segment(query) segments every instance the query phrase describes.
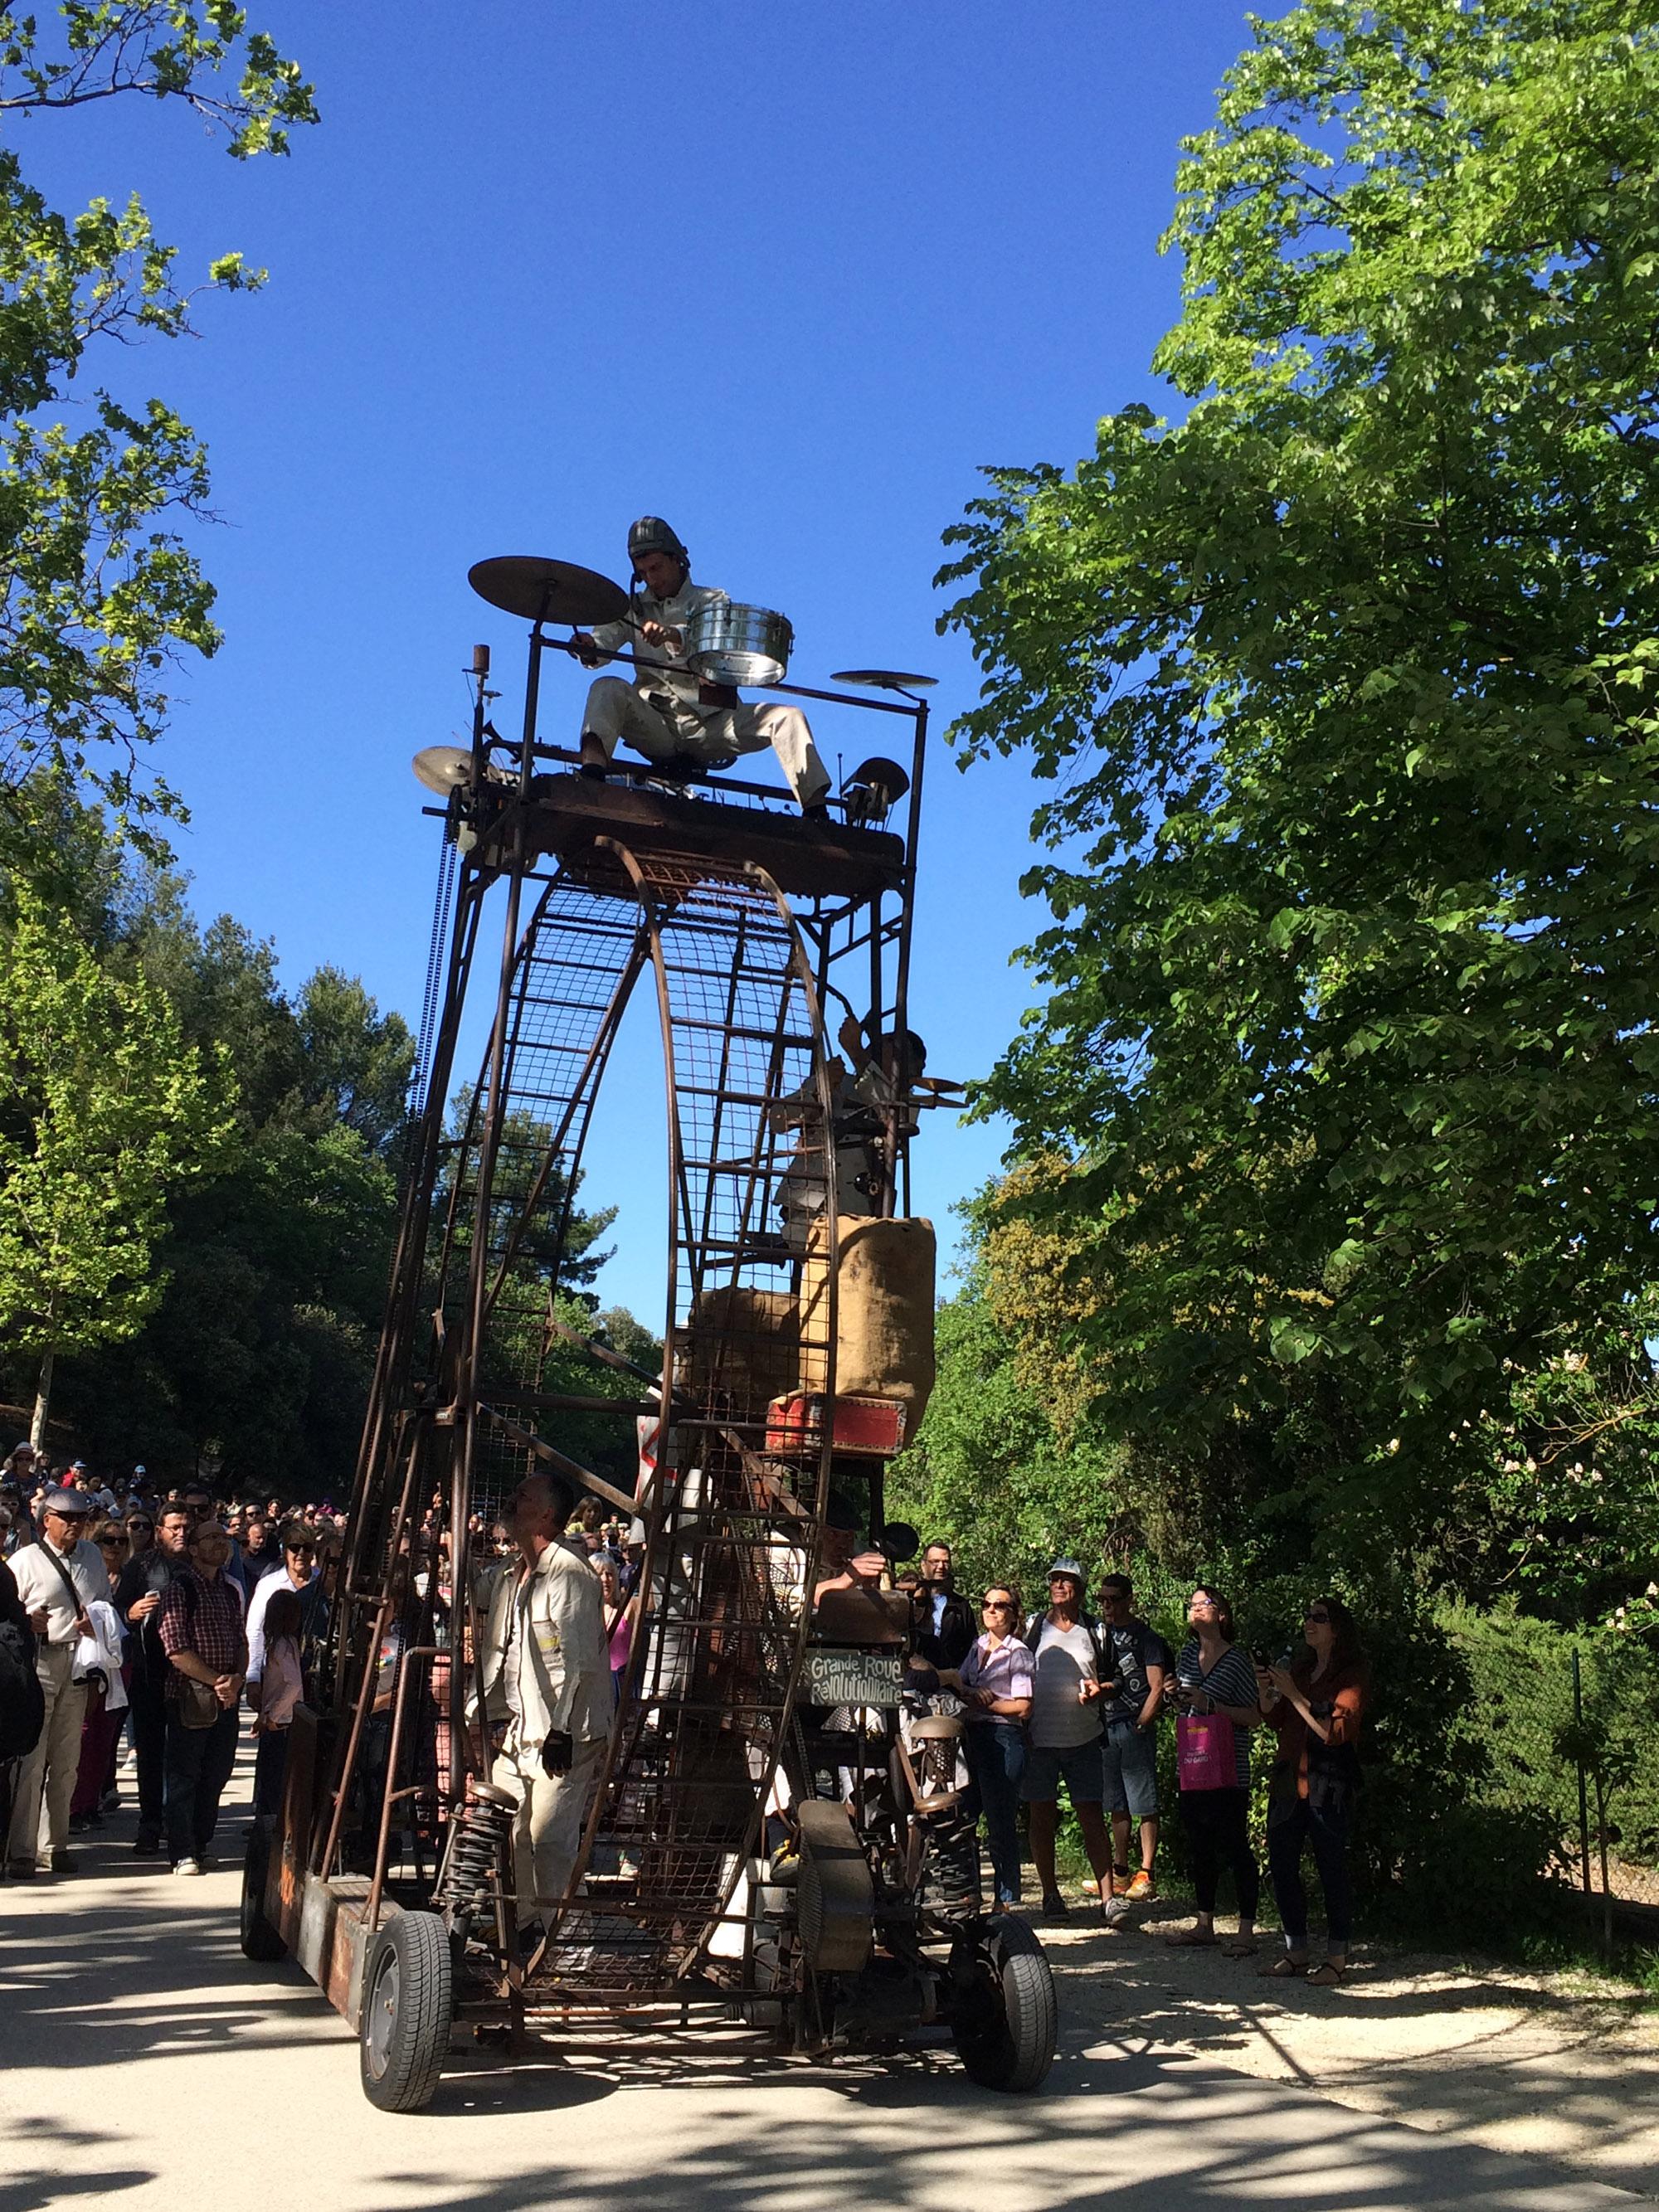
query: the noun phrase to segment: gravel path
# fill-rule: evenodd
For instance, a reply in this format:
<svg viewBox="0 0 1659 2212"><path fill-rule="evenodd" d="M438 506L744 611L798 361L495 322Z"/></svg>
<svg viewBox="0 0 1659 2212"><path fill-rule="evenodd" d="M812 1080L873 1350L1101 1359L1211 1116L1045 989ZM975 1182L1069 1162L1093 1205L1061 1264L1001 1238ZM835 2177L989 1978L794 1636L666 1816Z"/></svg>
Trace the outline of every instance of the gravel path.
<svg viewBox="0 0 1659 2212"><path fill-rule="evenodd" d="M1162 1933L1192 1924L1189 1912L1170 1905L1109 1932L1081 1919L1042 1933L1062 1984L1062 2003L1073 2021L1096 2025L1113 2042L1136 2051L1183 2050L1263 2080L1299 2085L1357 2110L1505 2152L1547 2158L1620 2188L1659 2198L1659 2008L1628 1986L1586 1976L1527 1972L1437 1954L1357 1953L1351 1982L1334 1990L1256 1978L1273 1950L1240 1962L1167 1944Z"/></svg>

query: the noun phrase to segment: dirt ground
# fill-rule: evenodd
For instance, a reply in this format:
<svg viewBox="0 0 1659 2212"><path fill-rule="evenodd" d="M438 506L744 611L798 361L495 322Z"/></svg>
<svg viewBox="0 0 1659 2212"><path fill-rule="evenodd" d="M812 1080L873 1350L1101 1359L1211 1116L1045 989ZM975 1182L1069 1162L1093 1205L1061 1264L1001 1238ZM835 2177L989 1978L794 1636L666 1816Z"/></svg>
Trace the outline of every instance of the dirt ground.
<svg viewBox="0 0 1659 2212"><path fill-rule="evenodd" d="M1470 1959L1355 1948L1350 1982L1334 1990L1257 1978L1279 1939L1265 1940L1260 1956L1233 1962L1213 1951L1171 1948L1163 1936L1191 1923L1190 1910L1170 1904L1109 1931L1075 1906L1072 1922L1041 1930L1060 1984L1062 2008L1077 2025L1098 2025L1103 2046L1137 2054L1174 2050L1214 2060L1255 2077L1316 2091L1357 2111L1511 2154L1540 2155L1613 2186L1659 2199L1659 2007L1631 1985L1578 1974L1527 1972Z"/></svg>

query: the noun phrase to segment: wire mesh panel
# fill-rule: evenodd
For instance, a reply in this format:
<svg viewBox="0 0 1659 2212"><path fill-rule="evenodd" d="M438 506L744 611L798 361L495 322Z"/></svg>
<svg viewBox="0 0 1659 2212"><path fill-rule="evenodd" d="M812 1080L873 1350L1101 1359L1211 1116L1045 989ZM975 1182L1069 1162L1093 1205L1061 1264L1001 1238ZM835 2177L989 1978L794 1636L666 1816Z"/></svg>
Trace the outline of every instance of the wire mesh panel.
<svg viewBox="0 0 1659 2212"><path fill-rule="evenodd" d="M811 1271L830 1268L830 1249L794 1250L787 1227L792 1182L824 1184L829 1122L822 1024L793 921L763 877L654 858L629 863L652 931L670 1084L671 1414L643 1502L648 1523L645 1609L611 1758L590 1826L586 1896L574 1899L550 1934L544 1972L563 1989L650 1990L697 1965L755 1839L787 1718L822 1503L823 1449L768 1433L806 1371L833 1389L833 1297L805 1297Z"/></svg>

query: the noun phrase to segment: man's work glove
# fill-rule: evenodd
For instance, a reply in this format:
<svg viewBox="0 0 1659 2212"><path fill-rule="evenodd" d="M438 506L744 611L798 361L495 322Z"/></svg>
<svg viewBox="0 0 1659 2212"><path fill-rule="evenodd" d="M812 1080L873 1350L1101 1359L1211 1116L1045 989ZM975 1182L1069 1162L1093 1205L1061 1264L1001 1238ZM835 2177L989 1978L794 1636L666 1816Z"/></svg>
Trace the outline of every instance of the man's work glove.
<svg viewBox="0 0 1659 2212"><path fill-rule="evenodd" d="M569 1731L555 1730L549 1733L542 1747L542 1763L544 1772L550 1777L558 1777L569 1773L574 1759L574 1740Z"/></svg>

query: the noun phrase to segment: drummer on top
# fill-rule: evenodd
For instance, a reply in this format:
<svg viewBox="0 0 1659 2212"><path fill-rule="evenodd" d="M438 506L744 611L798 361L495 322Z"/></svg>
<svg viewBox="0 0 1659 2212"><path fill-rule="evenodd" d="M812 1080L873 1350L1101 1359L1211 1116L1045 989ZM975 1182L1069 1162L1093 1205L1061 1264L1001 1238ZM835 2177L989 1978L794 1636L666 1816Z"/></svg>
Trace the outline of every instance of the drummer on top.
<svg viewBox="0 0 1659 2212"><path fill-rule="evenodd" d="M649 761L664 767L726 767L737 756L771 746L806 817L823 820L830 781L803 713L790 705L740 703L734 690L702 683L687 665L685 632L692 617L704 607L728 603L725 591L690 582L689 552L671 526L659 517L645 516L633 524L627 538L634 581L629 618L575 635L572 647L586 666L597 666L618 651L630 651L648 665L636 668L633 680L602 676L589 688L580 743L583 773L601 776L623 738Z"/></svg>

